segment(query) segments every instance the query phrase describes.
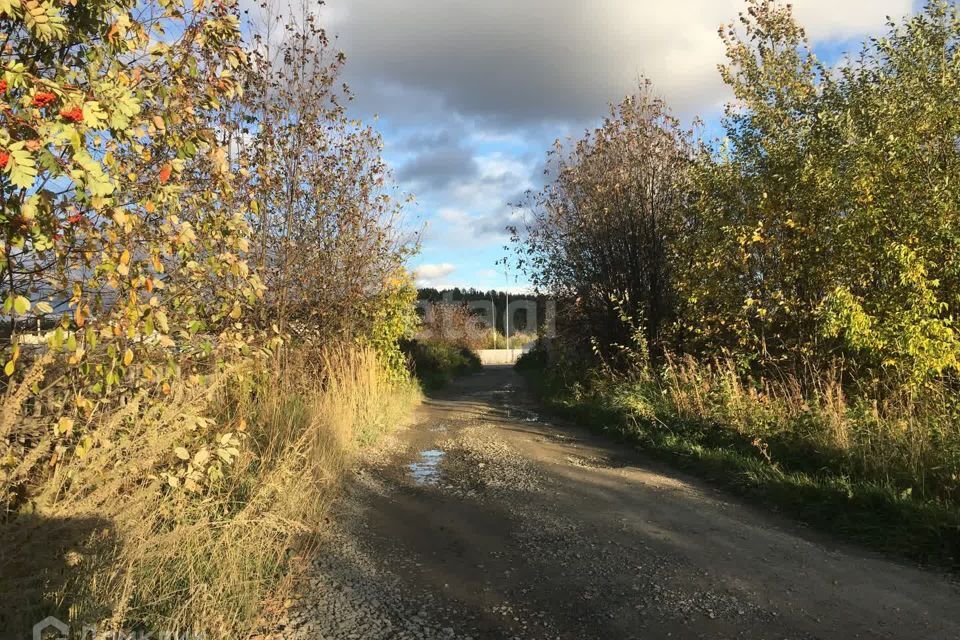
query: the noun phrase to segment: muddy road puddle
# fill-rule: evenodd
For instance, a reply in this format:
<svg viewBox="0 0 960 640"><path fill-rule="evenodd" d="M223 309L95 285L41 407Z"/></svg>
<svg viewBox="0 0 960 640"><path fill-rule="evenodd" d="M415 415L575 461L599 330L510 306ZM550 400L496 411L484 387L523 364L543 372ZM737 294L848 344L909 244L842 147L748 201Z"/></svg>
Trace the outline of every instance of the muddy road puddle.
<svg viewBox="0 0 960 640"><path fill-rule="evenodd" d="M415 484L422 486L434 486L438 484L442 474L440 469L440 465L446 454L442 449L427 449L419 452L419 458L408 465L409 474L412 478Z"/></svg>

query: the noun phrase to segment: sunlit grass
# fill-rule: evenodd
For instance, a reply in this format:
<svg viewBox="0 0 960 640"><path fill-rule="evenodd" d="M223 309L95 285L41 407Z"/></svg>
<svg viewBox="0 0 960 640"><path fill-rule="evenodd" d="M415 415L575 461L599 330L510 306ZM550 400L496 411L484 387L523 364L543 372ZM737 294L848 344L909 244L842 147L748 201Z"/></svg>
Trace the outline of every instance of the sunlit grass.
<svg viewBox="0 0 960 640"><path fill-rule="evenodd" d="M31 512L18 515L2 526L0 589L7 612L14 610L23 629L50 613L75 623L161 631L187 630L215 637L241 638L255 631L265 601L282 593L282 582L291 577L291 557L308 555L327 525L325 520L339 480L359 447L403 420L420 396L416 385L388 375L371 349L337 348L315 352L288 351L262 368L247 361L226 369L201 386L178 385L167 401L140 413L135 406L107 417L95 428L98 443L84 459L71 459L32 490ZM192 453L203 443L217 441L225 431L243 435L239 455L225 468L224 477L192 493L165 483L163 473L182 463L173 452L182 445ZM210 420L199 424L189 416L201 416Z"/></svg>

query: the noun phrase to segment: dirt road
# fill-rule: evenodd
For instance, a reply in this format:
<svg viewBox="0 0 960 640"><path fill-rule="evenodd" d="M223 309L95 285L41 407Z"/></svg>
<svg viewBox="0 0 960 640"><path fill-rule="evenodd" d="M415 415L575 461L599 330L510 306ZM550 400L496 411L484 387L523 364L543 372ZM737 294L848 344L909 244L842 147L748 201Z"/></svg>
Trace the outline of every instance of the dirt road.
<svg viewBox="0 0 960 640"><path fill-rule="evenodd" d="M301 586L278 632L284 638L560 638L564 639L671 638L895 638L923 640L960 638L960 589L951 579L852 549L753 508L589 432L539 417L523 391L521 380L507 368L488 368L424 404L414 425L396 435L356 473L336 511L337 530Z"/></svg>

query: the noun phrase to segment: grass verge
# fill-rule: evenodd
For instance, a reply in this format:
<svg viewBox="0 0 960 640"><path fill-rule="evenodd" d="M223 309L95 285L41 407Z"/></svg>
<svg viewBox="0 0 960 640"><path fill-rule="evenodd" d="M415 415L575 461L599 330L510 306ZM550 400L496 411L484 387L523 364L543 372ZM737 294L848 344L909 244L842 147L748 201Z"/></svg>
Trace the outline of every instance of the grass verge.
<svg viewBox="0 0 960 640"><path fill-rule="evenodd" d="M5 603L0 626L16 637L28 637L30 625L52 614L76 628L95 623L99 632L114 630L201 634L211 638L245 638L255 631L266 600L279 596L292 571L292 557L307 557L325 528L325 518L340 479L358 448L403 419L421 396L415 383L390 376L372 350L347 347L311 352L289 350L265 365L246 361L225 368L201 383L175 385L164 403L147 403L135 397L122 409L87 427L92 437L88 453L54 463L44 479L29 486L30 500L21 511L0 524L0 599Z"/></svg>
<svg viewBox="0 0 960 640"><path fill-rule="evenodd" d="M846 448L828 445L817 428L786 415L765 416L768 422L761 426L731 414L725 421L717 406L722 405L729 415L733 399L745 410L749 397L715 389L713 397L698 408L684 405L683 391L674 377L639 383L594 376L570 384L550 369L528 362L518 367L546 409L634 445L661 460L706 479L771 510L793 517L815 528L878 551L894 554L915 561L960 570L960 505L949 488L928 486L933 482L928 476L926 491L916 490L920 480L895 472L892 462L882 469L864 465L854 443L847 442ZM806 420L815 422L807 409ZM871 436L876 448L877 434Z"/></svg>

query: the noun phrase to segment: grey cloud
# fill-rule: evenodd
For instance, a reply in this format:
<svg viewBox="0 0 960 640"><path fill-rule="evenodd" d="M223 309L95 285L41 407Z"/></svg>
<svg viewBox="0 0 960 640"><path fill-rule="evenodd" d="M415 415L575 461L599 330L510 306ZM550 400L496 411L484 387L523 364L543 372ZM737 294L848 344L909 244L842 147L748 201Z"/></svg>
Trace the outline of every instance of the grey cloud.
<svg viewBox="0 0 960 640"><path fill-rule="evenodd" d="M401 146L407 150L416 151L425 151L448 147L455 147L462 144L462 134L458 135L449 127L444 128L415 132L408 135L401 141Z"/></svg>
<svg viewBox="0 0 960 640"><path fill-rule="evenodd" d="M329 0L324 16L331 31L339 34L339 43L348 54L347 74L364 104L364 94L387 117L419 117L452 112L486 121L487 127L549 121L584 121L601 115L606 104L633 90L640 75L647 76L681 115L712 109L727 96L714 66L722 60L722 47L716 32L719 24L731 21L744 6L742 0L677 0L668 3L631 0L485 0L404 0ZM882 28L885 16L910 12L911 0L795 0L796 10L814 38L843 38Z"/></svg>
<svg viewBox="0 0 960 640"><path fill-rule="evenodd" d="M425 187L429 189L442 189L454 182L460 180L473 179L478 173L478 167L471 151L465 148L457 146L429 149L420 153L416 157L402 165L397 172L397 178L403 182L409 183L415 187Z"/></svg>
<svg viewBox="0 0 960 640"><path fill-rule="evenodd" d="M522 220L522 216L519 211L511 207L507 207L498 211L478 218L473 221L471 227L478 234L484 236L491 236L505 239L509 238L508 227L518 225Z"/></svg>

